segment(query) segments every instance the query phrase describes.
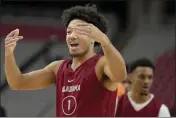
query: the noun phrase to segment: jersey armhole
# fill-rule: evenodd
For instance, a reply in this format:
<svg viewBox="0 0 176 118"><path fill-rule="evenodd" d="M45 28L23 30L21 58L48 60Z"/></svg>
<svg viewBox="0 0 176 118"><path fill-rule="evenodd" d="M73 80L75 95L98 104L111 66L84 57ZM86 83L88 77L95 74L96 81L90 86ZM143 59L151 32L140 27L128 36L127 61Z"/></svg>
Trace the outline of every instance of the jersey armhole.
<svg viewBox="0 0 176 118"><path fill-rule="evenodd" d="M62 60L61 64L56 65L59 66L56 72L56 79L55 84L57 81L58 75L61 70L62 66L63 68L64 63L65 63L69 60Z"/></svg>

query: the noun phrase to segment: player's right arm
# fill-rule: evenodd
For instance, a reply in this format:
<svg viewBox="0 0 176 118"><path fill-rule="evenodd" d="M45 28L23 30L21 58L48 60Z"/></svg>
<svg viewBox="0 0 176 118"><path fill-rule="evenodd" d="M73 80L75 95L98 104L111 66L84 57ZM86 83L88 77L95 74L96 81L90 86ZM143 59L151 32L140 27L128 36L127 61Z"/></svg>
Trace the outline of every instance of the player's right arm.
<svg viewBox="0 0 176 118"><path fill-rule="evenodd" d="M31 73L22 74L19 68L16 63L13 51L14 51L16 44L17 41L23 38L24 37L19 36L19 30L15 30L8 34L5 40L5 72L8 83L13 90L33 90L45 88L54 83L56 78L56 71L61 63L63 61L56 61L50 64L44 68L39 70L30 72Z"/></svg>

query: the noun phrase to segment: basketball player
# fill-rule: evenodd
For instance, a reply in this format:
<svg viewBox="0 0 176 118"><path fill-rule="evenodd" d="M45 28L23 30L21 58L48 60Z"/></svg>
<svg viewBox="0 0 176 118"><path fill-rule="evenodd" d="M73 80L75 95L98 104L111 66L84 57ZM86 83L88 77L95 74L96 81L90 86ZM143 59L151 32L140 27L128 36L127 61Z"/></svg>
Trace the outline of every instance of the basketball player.
<svg viewBox="0 0 176 118"><path fill-rule="evenodd" d="M152 84L153 80L153 76L154 66L152 63L152 62L145 58L141 58L141 59L134 61L130 67L131 73L130 78L132 81L131 87L130 91L126 94L125 94L119 99L118 104L117 112L116 116L121 117L170 117L170 114L168 108L167 109L166 105L162 104L158 101L155 99L154 95L149 92L149 90Z"/></svg>
<svg viewBox="0 0 176 118"><path fill-rule="evenodd" d="M24 74L21 73L16 63L13 51L14 51L16 45L18 40L22 39L23 37L19 35L19 30L17 29L8 34L5 40L5 70L7 79L10 86L13 90L35 90L49 87L52 84L56 82L57 93L56 104L56 117L66 116L70 117L72 116L76 117L77 116L88 117L95 116L115 116L115 112L117 93L117 83L121 81L125 78L127 74L124 60L121 55L111 43L107 35L107 27L105 19L102 15L98 13L95 6L85 5L87 6L76 6L68 9L63 12L62 19L67 31L66 38L66 42L68 46L69 52L72 58L67 60L61 60L53 62L44 68L39 70ZM96 46L100 44L104 52L104 56L99 55L95 54L94 50L94 46Z"/></svg>

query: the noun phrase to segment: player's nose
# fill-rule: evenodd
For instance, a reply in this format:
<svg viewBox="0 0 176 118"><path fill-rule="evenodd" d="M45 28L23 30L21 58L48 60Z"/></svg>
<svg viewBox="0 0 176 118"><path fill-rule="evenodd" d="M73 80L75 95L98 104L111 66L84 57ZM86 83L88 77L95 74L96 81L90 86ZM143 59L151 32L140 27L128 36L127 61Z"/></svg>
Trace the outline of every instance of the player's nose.
<svg viewBox="0 0 176 118"><path fill-rule="evenodd" d="M145 78L144 83L144 85L148 85L150 82L151 81L147 78Z"/></svg>

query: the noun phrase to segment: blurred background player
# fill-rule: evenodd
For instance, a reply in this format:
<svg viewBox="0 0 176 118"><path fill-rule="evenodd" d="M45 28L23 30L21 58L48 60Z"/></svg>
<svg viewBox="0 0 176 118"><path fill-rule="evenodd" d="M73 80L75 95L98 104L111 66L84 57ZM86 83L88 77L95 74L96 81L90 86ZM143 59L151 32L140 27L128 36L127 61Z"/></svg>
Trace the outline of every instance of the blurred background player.
<svg viewBox="0 0 176 118"><path fill-rule="evenodd" d="M97 12L96 6L76 6L65 10L63 13L62 19L67 31L66 38L66 42L68 46L69 52L72 59L55 61L50 64L44 68L39 70L30 72L31 73L22 74L17 65L15 59L14 54L14 50L16 46L16 42L24 37L19 36L19 29L13 31L6 36L5 43L5 71L8 82L10 86L13 90L36 90L40 89L45 88L56 82L57 97L56 100L56 116L80 116L85 117L92 116L96 117L97 116L115 116L116 103L117 93L116 91L117 87L117 83L123 80L126 76L126 71L125 64L124 60L120 54L112 44L106 34L107 32L107 26L105 18ZM97 55L94 51L94 46L98 46L96 45L101 45L105 56Z"/></svg>
<svg viewBox="0 0 176 118"><path fill-rule="evenodd" d="M162 104L157 100L155 98L153 94L149 92L150 89L153 82L153 73L155 68L151 61L145 58L141 58L133 62L130 66L131 73L130 78L132 83L131 86L130 91L126 94L123 95L118 102L117 115L115 116L122 117L170 117L170 114L168 109L166 105Z"/></svg>

